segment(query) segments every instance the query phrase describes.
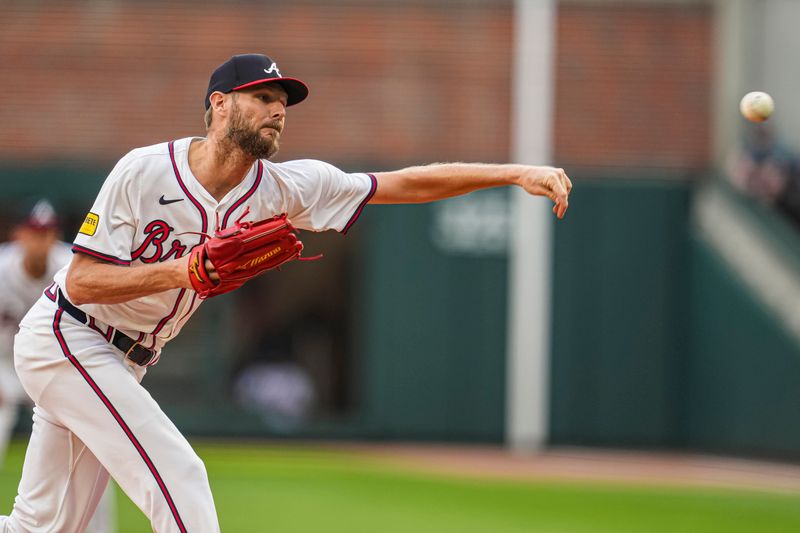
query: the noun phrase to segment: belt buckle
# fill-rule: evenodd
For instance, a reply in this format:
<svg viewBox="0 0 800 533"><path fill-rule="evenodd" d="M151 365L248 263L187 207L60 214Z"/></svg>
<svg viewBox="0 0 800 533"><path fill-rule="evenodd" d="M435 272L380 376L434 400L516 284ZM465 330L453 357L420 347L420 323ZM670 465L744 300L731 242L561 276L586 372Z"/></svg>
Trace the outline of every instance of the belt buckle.
<svg viewBox="0 0 800 533"><path fill-rule="evenodd" d="M134 342L125 354L126 359L128 359L140 366L144 366L148 364L153 358L153 352L146 349L149 353L147 357L144 360L138 361L132 358L131 355L136 348L143 345L139 342Z"/></svg>

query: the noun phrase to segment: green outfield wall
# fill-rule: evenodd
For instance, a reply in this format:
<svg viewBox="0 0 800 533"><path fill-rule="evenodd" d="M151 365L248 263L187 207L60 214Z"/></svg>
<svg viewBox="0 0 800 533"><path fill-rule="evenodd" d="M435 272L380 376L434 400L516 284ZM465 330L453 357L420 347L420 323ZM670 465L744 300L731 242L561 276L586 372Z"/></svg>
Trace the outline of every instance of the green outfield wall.
<svg viewBox="0 0 800 533"><path fill-rule="evenodd" d="M485 241L462 241L455 249L437 245L436 231L446 231L441 217L469 215L487 199L494 207L507 206L507 192L488 191L476 194L466 203L411 206L384 206L369 210L363 229L366 243L363 253L362 303L358 333L360 340L362 397L360 403L369 432L380 438L412 438L501 442L504 432L507 280L507 253L490 242L492 234L485 235Z"/></svg>
<svg viewBox="0 0 800 533"><path fill-rule="evenodd" d="M683 382L676 399L681 407L681 442L688 447L706 450L795 458L800 457L800 348L795 340L708 245L704 240L697 238L692 240L691 269L691 349L683 364Z"/></svg>
<svg viewBox="0 0 800 533"><path fill-rule="evenodd" d="M674 182L620 182L598 181L576 185L568 217L556 224L554 259L553 344L551 394L551 442L565 444L619 446L663 445L674 440L678 412L674 400L680 360L686 352L686 318L690 297L687 280L687 224L689 209L689 186Z"/></svg>
<svg viewBox="0 0 800 533"><path fill-rule="evenodd" d="M556 444L697 449L705 451L800 458L800 387L800 346L690 222L690 189L686 184L596 182L577 185L568 220L556 226L554 284L554 328L551 400L551 442ZM772 214L751 205L751 223L766 229L773 245L789 250L800 250L800 237Z"/></svg>

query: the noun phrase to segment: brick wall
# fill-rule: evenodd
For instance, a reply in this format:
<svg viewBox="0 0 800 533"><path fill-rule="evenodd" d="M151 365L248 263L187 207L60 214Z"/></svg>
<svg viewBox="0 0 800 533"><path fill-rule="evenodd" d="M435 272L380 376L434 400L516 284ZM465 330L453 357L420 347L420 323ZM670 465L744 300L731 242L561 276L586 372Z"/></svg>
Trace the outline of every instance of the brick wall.
<svg viewBox="0 0 800 533"><path fill-rule="evenodd" d="M661 6L655 4L601 5L594 3L564 2L559 9L557 47L555 130L555 158L562 166L657 168L695 170L708 168L711 159L710 128L712 52L711 48L712 8L701 4Z"/></svg>
<svg viewBox="0 0 800 533"><path fill-rule="evenodd" d="M311 88L310 98L300 106L290 108L280 158L314 157L337 162L395 164L441 160L507 160L510 95L511 2L348 3L318 2L228 2L224 6L185 1L168 3L135 1L99 2L15 2L3 9L3 28L0 34L0 74L6 92L0 102L0 159L33 161L72 159L107 162L115 160L130 148L188 135L202 135L203 99L210 71L234 53L261 51L277 59L283 74L302 78Z"/></svg>
<svg viewBox="0 0 800 533"><path fill-rule="evenodd" d="M109 163L131 148L182 136L202 135L202 103L210 70L235 52L263 51L276 57L284 74L303 78L311 87L310 99L290 111L279 158L316 157L345 165L374 164L387 168L408 163L447 160L501 161L508 160L513 1L442 0L427 2L228 2L224 6L185 1L166 3L132 1L72 3L46 1L6 5L0 41L0 73L6 91L0 105L0 160L39 162L69 159ZM692 4L670 5L561 2L558 13L555 127L555 161L566 167L651 167L694 170L708 167L710 155L709 131L711 8Z"/></svg>

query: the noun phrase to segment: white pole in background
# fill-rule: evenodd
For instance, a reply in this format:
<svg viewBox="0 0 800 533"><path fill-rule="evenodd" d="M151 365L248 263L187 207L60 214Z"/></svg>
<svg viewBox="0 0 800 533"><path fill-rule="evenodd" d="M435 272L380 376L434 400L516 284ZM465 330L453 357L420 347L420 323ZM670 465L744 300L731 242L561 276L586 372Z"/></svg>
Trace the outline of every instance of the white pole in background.
<svg viewBox="0 0 800 533"><path fill-rule="evenodd" d="M545 445L548 436L550 335L551 331L551 304L552 232L553 216L549 200L529 196L515 189L512 200L512 245L510 250L508 354L506 400L506 442L513 450L534 451ZM516 163L549 164L552 156L553 88L554 84L553 65L556 6L556 0L517 0L515 6L515 39L513 69L512 122L512 157Z"/></svg>

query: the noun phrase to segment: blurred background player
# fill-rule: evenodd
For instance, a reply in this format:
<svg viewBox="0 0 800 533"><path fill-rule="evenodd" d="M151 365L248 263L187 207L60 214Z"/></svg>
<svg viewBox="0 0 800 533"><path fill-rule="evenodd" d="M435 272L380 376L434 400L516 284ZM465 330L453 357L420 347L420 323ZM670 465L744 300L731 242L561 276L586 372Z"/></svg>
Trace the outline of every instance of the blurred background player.
<svg viewBox="0 0 800 533"><path fill-rule="evenodd" d="M7 447L18 418L19 408L29 400L20 385L13 365L13 340L21 320L32 304L38 299L45 287L52 283L53 275L69 260L71 253L68 246L58 240L59 232L58 221L53 207L47 200L40 200L20 217L10 235L12 241L0 245L0 339L0 462L4 459Z"/></svg>
<svg viewBox="0 0 800 533"><path fill-rule="evenodd" d="M22 407L30 403L18 380L13 361L13 343L20 321L45 288L52 283L54 274L68 262L72 254L69 245L59 240L60 234L59 220L52 204L44 199L38 199L32 207L23 209L10 233L10 241L0 245L0 328L0 464L2 464ZM108 488L86 533L112 533L115 529L114 521L112 489Z"/></svg>

